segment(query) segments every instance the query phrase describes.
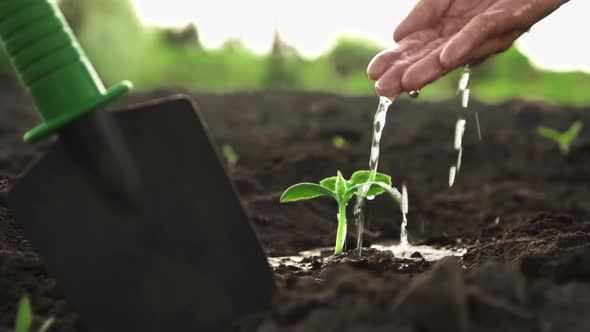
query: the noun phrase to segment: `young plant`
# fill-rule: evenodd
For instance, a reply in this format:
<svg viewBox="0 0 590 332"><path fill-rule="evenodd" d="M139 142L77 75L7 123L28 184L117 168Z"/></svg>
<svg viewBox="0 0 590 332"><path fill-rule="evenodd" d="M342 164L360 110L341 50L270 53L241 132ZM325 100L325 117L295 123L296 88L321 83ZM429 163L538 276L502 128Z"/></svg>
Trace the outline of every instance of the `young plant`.
<svg viewBox="0 0 590 332"><path fill-rule="evenodd" d="M27 297L23 297L19 303L17 315L15 325L15 332L29 332L31 327L32 319L32 313L29 299ZM46 320L39 329L38 332L47 332L53 323L53 318L49 318L51 319Z"/></svg>
<svg viewBox="0 0 590 332"><path fill-rule="evenodd" d="M222 152L225 158L225 159L230 166L235 166L239 160L239 156L232 146L228 144L224 144L222 148Z"/></svg>
<svg viewBox="0 0 590 332"><path fill-rule="evenodd" d="M343 149L347 147L348 146L348 142L347 141L343 136L337 135L332 138L332 144L335 148L339 149Z"/></svg>
<svg viewBox="0 0 590 332"><path fill-rule="evenodd" d="M284 203L311 199L324 196L332 197L338 203L338 224L334 255L340 254L343 252L347 229L346 208L349 201L352 197L359 194L363 186L370 186L365 196L376 196L385 192L389 193L399 205L401 201L401 195L397 189L391 187L391 177L387 175L379 173L372 174L372 171L357 171L352 175L350 180L346 180L339 170L337 176L324 179L319 184L309 183L299 183L288 188L281 197L280 202ZM371 175L375 175L373 181L371 181Z"/></svg>
<svg viewBox="0 0 590 332"><path fill-rule="evenodd" d="M562 133L550 128L542 126L538 126L538 132L540 136L550 139L556 142L559 146L562 153L565 154L569 153L570 147L573 142L579 135L583 127L583 123L580 121L575 121L568 130Z"/></svg>

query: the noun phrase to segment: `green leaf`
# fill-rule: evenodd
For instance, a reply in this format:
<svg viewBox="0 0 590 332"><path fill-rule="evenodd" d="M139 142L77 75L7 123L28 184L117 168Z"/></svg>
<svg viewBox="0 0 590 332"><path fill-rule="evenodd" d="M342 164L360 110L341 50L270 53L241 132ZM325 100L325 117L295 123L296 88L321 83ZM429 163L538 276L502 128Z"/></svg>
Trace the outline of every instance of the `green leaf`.
<svg viewBox="0 0 590 332"><path fill-rule="evenodd" d="M332 143L334 147L338 149L342 149L346 147L348 144L348 143L344 137L337 135L332 138Z"/></svg>
<svg viewBox="0 0 590 332"><path fill-rule="evenodd" d="M228 144L224 144L222 148L222 152L228 164L232 166L235 166L239 160L239 156L232 146Z"/></svg>
<svg viewBox="0 0 590 332"><path fill-rule="evenodd" d="M562 152L567 153L569 150L570 146L573 142L579 135L583 127L583 123L580 121L575 121L565 133L561 133L553 129L542 126L538 127L538 134L544 137L555 141L559 145Z"/></svg>
<svg viewBox="0 0 590 332"><path fill-rule="evenodd" d="M369 193L375 188L379 188L380 193L386 193L390 195L394 199L398 205L401 205L401 201L402 197L401 193L395 188L385 183L381 182L368 182L364 183L358 184L348 189L346 197L349 199L354 195L358 193L359 188L366 184L370 184L371 186Z"/></svg>
<svg viewBox="0 0 590 332"><path fill-rule="evenodd" d="M574 140L578 137L583 127L583 123L580 121L575 121L566 132L562 134L561 141L561 142L565 144L569 147Z"/></svg>
<svg viewBox="0 0 590 332"><path fill-rule="evenodd" d="M27 332L29 331L32 319L31 309L29 299L26 297L24 297L20 300L17 314L15 326L15 332Z"/></svg>
<svg viewBox="0 0 590 332"><path fill-rule="evenodd" d="M54 320L54 318L52 317L48 319L47 319L40 328L38 332L45 332L49 331L49 330L53 324Z"/></svg>
<svg viewBox="0 0 590 332"><path fill-rule="evenodd" d="M335 185L336 191L336 195L341 198L346 194L347 190L347 182L340 171L337 172L337 177Z"/></svg>
<svg viewBox="0 0 590 332"><path fill-rule="evenodd" d="M329 190L335 193L336 191L336 182L337 178L335 175L334 177L330 177L322 180L321 182L320 180L320 185Z"/></svg>
<svg viewBox="0 0 590 332"><path fill-rule="evenodd" d="M291 186L282 194L280 200L281 203L292 202L296 201L312 199L318 197L325 196L329 196L337 200L335 193L324 187L318 184L310 183L302 183Z"/></svg>
<svg viewBox="0 0 590 332"><path fill-rule="evenodd" d="M354 173L351 177L350 181L355 185L364 183L369 181L380 182L390 185L391 185L391 177L388 175L382 173L376 172L375 173L375 178L373 179L370 178L373 171L365 170L361 170L363 171L358 171Z"/></svg>
<svg viewBox="0 0 590 332"><path fill-rule="evenodd" d="M560 142L562 134L555 130L547 127L542 126L538 126L538 134L545 138L553 140L558 143Z"/></svg>
<svg viewBox="0 0 590 332"><path fill-rule="evenodd" d="M353 174L350 181L352 185L356 185L365 183L370 181L375 182L383 183L389 186L393 185L392 184L391 177L385 174L376 172L375 174L375 178L371 180L371 175L372 171L364 170L362 171L358 171ZM367 196L376 196L386 191L379 186L372 186L367 193Z"/></svg>

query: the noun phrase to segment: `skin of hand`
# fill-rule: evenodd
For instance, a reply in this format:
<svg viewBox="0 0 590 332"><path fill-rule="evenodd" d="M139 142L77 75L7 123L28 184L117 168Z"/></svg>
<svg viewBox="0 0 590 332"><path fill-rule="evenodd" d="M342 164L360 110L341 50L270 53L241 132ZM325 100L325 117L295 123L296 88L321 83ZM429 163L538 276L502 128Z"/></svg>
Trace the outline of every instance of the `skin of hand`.
<svg viewBox="0 0 590 332"><path fill-rule="evenodd" d="M457 67L480 62L489 56L504 51L509 48L516 39L526 32L536 23L557 9L569 0L420 0L409 14L395 30L394 39L398 44L394 47L381 52L372 59L367 70L368 76L376 81L375 88L378 95L394 98L401 93L421 89L427 84L434 81Z"/></svg>

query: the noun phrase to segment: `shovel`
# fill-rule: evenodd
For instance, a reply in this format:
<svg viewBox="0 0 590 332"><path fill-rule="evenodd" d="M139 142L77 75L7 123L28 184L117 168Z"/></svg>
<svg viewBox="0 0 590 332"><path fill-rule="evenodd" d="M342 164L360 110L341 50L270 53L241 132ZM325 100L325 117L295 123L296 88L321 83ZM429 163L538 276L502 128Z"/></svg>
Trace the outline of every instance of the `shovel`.
<svg viewBox="0 0 590 332"><path fill-rule="evenodd" d="M176 96L114 112L103 111L103 107L129 90L132 84L124 82L106 91L57 7L51 0L3 0L0 4L0 37L21 81L30 92L44 123L25 134L25 142L32 143L55 136L49 151L18 179L8 198L9 205L36 250L63 287L66 297L77 309L86 328L95 332L166 331L229 331L238 322L265 312L269 307L276 288L266 258L194 104L187 97Z"/></svg>

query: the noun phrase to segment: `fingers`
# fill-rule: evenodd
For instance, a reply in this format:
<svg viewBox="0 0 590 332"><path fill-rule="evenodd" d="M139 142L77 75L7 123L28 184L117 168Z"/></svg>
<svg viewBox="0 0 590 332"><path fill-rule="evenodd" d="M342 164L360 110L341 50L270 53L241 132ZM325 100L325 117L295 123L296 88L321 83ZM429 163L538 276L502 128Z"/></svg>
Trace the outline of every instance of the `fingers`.
<svg viewBox="0 0 590 332"><path fill-rule="evenodd" d="M497 36L513 30L516 22L514 15L504 9L497 9L474 17L464 28L451 38L442 51L440 57L440 61L443 66L448 69L455 68L465 59L469 58L471 53L477 48Z"/></svg>
<svg viewBox="0 0 590 332"><path fill-rule="evenodd" d="M407 91L405 86L402 85L402 77L407 70L417 61L427 56L440 47L445 40L437 39L427 43L424 43L422 47L416 50L410 55L402 59L399 59L390 65L389 69L380 77L376 83L375 88L378 95L390 97L390 98L398 96L403 91Z"/></svg>
<svg viewBox="0 0 590 332"><path fill-rule="evenodd" d="M415 6L407 17L399 24L394 33L394 40L397 42L403 39L413 33L431 27L436 24L449 6L452 0L420 0Z"/></svg>
<svg viewBox="0 0 590 332"><path fill-rule="evenodd" d="M367 69L367 73L370 79L377 80L393 65L393 63L401 58L405 58L424 45L424 42L417 40L409 40L401 43L397 46L380 52L370 62Z"/></svg>
<svg viewBox="0 0 590 332"><path fill-rule="evenodd" d="M429 83L434 81L445 74L448 71L440 64L440 55L445 45L442 44L424 57L409 67L405 72L401 78L402 91L409 91L421 89Z"/></svg>
<svg viewBox="0 0 590 332"><path fill-rule="evenodd" d="M397 61L401 59L407 59L415 56L415 53L421 50L426 45L433 40L439 38L437 31L431 29L429 30L423 30L415 33L399 42L398 46L393 48L388 49L381 52L374 57L369 64L367 69L367 73L370 79L377 80ZM424 52L419 54L425 54Z"/></svg>
<svg viewBox="0 0 590 332"><path fill-rule="evenodd" d="M456 67L450 68L443 66L440 60L441 54L446 45L441 38L426 46L409 59L395 63L379 80L376 86L376 90L379 95L391 97L395 97L403 92L407 92L421 89L425 86L441 77ZM491 55L504 51L510 47L517 38L526 31L521 30L506 33L485 42L472 53L469 57L464 59L457 67L474 63L486 58Z"/></svg>
<svg viewBox="0 0 590 332"><path fill-rule="evenodd" d="M401 60L389 68L386 72L375 84L375 89L376 93L380 96L384 96L388 97L392 99L398 96L403 90L401 83L401 78L405 71L410 67L412 63L406 60Z"/></svg>
<svg viewBox="0 0 590 332"><path fill-rule="evenodd" d="M492 55L503 52L510 48L513 44L520 36L526 32L525 30L516 30L504 34L483 44L483 45L475 50L473 54L470 55L469 59L465 60L461 65L469 64L473 64L478 63Z"/></svg>

